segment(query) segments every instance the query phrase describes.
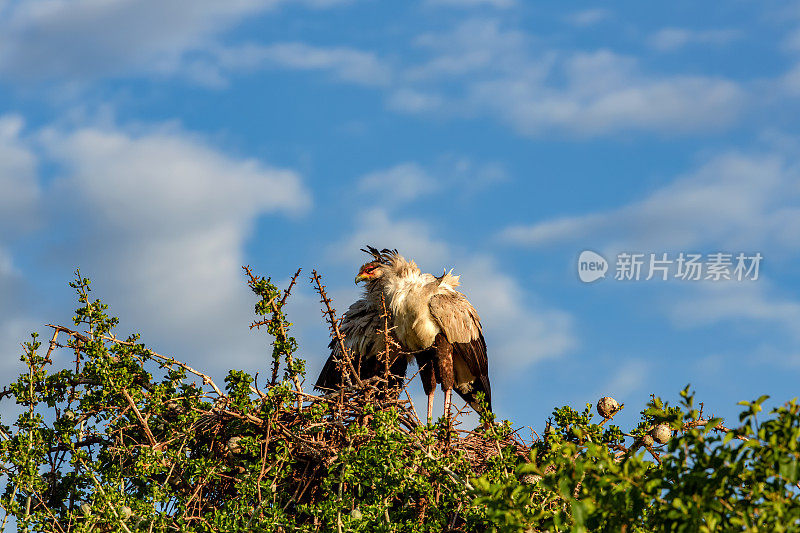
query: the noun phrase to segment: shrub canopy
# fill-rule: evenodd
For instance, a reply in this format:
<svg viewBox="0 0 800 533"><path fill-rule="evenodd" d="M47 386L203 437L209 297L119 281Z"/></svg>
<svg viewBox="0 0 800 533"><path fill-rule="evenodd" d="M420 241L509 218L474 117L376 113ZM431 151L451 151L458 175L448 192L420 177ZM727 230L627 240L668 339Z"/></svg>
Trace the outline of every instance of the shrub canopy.
<svg viewBox="0 0 800 533"><path fill-rule="evenodd" d="M303 390L304 362L293 355L298 347L283 309L297 275L285 292L246 269L248 283L256 296L254 329L264 327L272 339L271 380L261 386L247 373L231 369L222 389L208 376L184 363L146 348L138 335L116 337L117 319L107 314L107 305L90 298L90 281L79 274L72 284L79 301L72 328L54 325L46 347L34 333L21 357L28 370L0 393L25 408L13 423L0 424L3 528L15 523L21 531L363 531L367 532L516 531L800 531L799 476L800 406L793 400L758 420L765 397L746 403L736 428L725 427L722 420L706 417L687 386L675 407L653 396L642 411L638 426L625 432L612 423L613 409L597 419L588 403L584 409L556 408L542 433L525 442L510 423L484 419L482 427L471 431L449 427L446 420L424 426L404 391L385 391L387 380L381 376L324 396ZM313 275L335 337L338 333L334 313L317 273Z"/></svg>

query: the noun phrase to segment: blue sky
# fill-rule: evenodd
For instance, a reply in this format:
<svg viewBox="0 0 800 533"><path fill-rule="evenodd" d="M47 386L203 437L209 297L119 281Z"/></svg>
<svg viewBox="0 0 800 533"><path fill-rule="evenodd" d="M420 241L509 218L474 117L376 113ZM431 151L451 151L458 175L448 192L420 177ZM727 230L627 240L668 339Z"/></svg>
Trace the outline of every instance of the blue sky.
<svg viewBox="0 0 800 533"><path fill-rule="evenodd" d="M252 304L239 266L246 264L284 284L298 266L305 271L288 311L313 380L326 354L327 331L307 277L313 267L321 271L340 312L360 294L352 282L366 244L397 249L431 273L453 268L483 319L498 416L539 429L554 406L579 406L610 394L629 407L621 421L631 423L652 392L674 401L680 388L691 382L709 412L736 420L736 402L770 394L774 403L794 398L800 366L800 278L793 267L800 254L800 135L797 118L800 89L800 3L735 1L722 4L569 3L510 0L423 0L408 3L368 0L0 1L0 219L0 372L7 383L18 370L19 341L48 322L68 323L74 306L68 283L76 266L94 280L95 290L122 319L119 333L140 332L150 346L223 376L227 368L266 369L266 339L247 330ZM614 281L615 254L623 251L647 253L761 253L764 258L756 281ZM599 252L612 263L607 278L586 285L577 278L577 257L585 248Z"/></svg>

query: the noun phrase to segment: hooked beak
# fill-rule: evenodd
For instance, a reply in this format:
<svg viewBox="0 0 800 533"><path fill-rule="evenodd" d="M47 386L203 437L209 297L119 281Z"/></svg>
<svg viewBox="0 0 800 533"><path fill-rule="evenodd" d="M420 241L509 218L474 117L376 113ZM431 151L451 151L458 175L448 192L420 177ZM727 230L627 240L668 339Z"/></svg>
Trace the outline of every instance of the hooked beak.
<svg viewBox="0 0 800 533"><path fill-rule="evenodd" d="M357 284L362 281L367 281L369 278L370 277L362 273L359 273L355 278L355 283Z"/></svg>

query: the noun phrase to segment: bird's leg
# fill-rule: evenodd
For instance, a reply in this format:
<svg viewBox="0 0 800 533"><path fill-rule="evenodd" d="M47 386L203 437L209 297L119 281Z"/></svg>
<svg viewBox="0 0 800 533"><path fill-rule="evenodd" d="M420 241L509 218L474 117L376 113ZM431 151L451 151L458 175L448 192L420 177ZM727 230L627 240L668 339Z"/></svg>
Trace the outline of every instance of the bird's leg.
<svg viewBox="0 0 800 533"><path fill-rule="evenodd" d="M433 360L434 354L434 350L428 350L417 355L417 362L420 368L420 376L425 394L428 396L427 417L428 424L432 424L433 401L437 381L436 376L436 368Z"/></svg>
<svg viewBox="0 0 800 533"><path fill-rule="evenodd" d="M452 418L451 417L451 399L452 389L445 389L444 408L444 412L446 427L446 437L445 441L448 447L450 446L451 442Z"/></svg>
<svg viewBox="0 0 800 533"><path fill-rule="evenodd" d="M442 388L445 393L444 415L448 424L448 430L450 423L450 406L451 392L455 382L452 352L453 350L452 344L449 342L444 334L440 332L435 338L434 345L436 348L436 356L437 372Z"/></svg>

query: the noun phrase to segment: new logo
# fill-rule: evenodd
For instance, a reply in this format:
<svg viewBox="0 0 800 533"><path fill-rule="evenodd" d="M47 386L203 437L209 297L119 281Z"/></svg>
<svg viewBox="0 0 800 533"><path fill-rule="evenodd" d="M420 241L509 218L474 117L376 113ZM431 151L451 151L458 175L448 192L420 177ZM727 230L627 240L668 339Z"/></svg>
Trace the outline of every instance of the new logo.
<svg viewBox="0 0 800 533"><path fill-rule="evenodd" d="M585 283L589 283L605 277L608 268L608 264L604 257L595 252L588 250L584 250L580 255L578 261L578 274L581 281Z"/></svg>

